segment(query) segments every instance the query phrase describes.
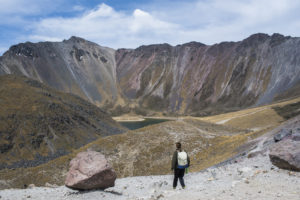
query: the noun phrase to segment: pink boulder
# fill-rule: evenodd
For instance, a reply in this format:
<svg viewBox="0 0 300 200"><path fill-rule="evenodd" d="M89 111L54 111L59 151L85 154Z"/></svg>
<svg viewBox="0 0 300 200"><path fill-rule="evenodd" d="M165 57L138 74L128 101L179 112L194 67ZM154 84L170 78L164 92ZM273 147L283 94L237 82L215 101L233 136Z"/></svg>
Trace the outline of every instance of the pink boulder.
<svg viewBox="0 0 300 200"><path fill-rule="evenodd" d="M296 171L300 171L300 141L296 141L291 139L287 139L279 142L275 144L274 145L270 150L269 156L272 163L276 166L280 168L285 169Z"/></svg>
<svg viewBox="0 0 300 200"><path fill-rule="evenodd" d="M75 158L71 160L70 164L70 168L65 181L65 185L71 188L84 190L97 189L104 189L109 187L113 187L116 179L116 174L109 164L105 158L105 156L98 152L92 151L88 151L86 152L82 152L77 154Z"/></svg>

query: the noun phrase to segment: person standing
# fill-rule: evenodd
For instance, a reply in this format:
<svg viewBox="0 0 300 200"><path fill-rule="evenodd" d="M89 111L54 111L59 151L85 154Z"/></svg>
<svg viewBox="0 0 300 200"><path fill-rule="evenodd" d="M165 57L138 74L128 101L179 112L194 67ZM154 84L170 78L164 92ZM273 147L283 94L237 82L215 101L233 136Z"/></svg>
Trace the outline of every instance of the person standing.
<svg viewBox="0 0 300 200"><path fill-rule="evenodd" d="M176 150L173 155L172 160L172 165L171 170L174 170L174 176L173 185L173 189L176 189L178 181L179 178L179 180L181 185L183 189L185 189L185 185L183 177L184 177L185 169L189 167L190 165L190 160L188 154L184 151L182 149L181 144L182 143L178 142L176 144Z"/></svg>

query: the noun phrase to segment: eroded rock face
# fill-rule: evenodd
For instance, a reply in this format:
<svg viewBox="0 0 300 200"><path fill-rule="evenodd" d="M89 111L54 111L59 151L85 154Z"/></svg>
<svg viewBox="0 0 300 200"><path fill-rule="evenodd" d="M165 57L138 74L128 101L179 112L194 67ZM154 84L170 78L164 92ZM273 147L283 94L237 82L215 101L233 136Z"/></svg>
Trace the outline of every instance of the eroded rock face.
<svg viewBox="0 0 300 200"><path fill-rule="evenodd" d="M88 151L86 152L82 152L78 154L75 158L71 160L70 164L70 168L66 178L65 185L71 188L84 190L95 189L104 189L109 187L113 187L116 179L116 174L109 164L105 158L105 156L98 152L92 151Z"/></svg>
<svg viewBox="0 0 300 200"><path fill-rule="evenodd" d="M298 141L291 139L285 139L275 144L270 150L269 156L272 163L276 166L280 168L285 169L297 171L300 171L300 141Z"/></svg>
<svg viewBox="0 0 300 200"><path fill-rule="evenodd" d="M300 47L300 38L285 37L279 34L270 35L258 33L238 42L224 42L213 45L207 45L196 42L192 42L175 46L164 44L148 45L133 49L120 49L116 50L104 47L77 37L73 37L62 42L23 43L13 46L0 57L0 74L13 74L24 75L47 84L56 89L78 95L107 110L115 110L115 115L119 115L130 111L132 105L137 106L138 110L143 109L182 114L205 115L211 115L226 111L231 111L255 105L267 104L273 101L300 95L300 59L299 55ZM115 109L114 105L119 105L119 109Z"/></svg>

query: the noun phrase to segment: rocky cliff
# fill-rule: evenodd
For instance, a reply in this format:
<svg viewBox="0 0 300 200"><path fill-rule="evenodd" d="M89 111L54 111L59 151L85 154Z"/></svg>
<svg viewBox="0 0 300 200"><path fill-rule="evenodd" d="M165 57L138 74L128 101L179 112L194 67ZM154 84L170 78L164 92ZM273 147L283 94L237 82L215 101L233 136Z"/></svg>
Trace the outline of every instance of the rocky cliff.
<svg viewBox="0 0 300 200"><path fill-rule="evenodd" d="M119 95L115 78L116 69L114 55L115 51L113 49L102 47L96 44L77 37L72 37L68 40L64 40L63 42L49 42L33 43L27 42L12 46L0 59L0 74L21 74L44 83L56 89L66 92L72 93L80 96L99 106L106 102L115 102L118 98L118 93Z"/></svg>
<svg viewBox="0 0 300 200"><path fill-rule="evenodd" d="M203 115L257 105L266 104L275 100L273 99L287 98L287 91L290 91L289 96L299 95L300 91L292 88L299 87L300 81L300 61L299 57L300 49L300 38L285 37L279 34L275 34L271 36L264 34L255 34L244 40L239 42L225 42L209 46L199 43L193 42L173 47L167 44L143 46L133 50L121 49L116 51L117 73L118 79L122 92L129 98L134 99L138 99L140 104L145 107L157 110L166 110L170 112L177 112L182 114L191 113Z"/></svg>
<svg viewBox="0 0 300 200"><path fill-rule="evenodd" d="M36 166L63 155L67 154L80 147L102 136L117 134L124 132L124 129L107 114L96 106L74 95L59 92L35 80L12 75L0 76L0 169L7 168L29 167Z"/></svg>
<svg viewBox="0 0 300 200"><path fill-rule="evenodd" d="M279 34L268 35L259 33L251 36L240 42L224 42L213 45L207 45L193 41L182 45L172 46L165 44L142 46L136 49L122 49L114 50L102 47L74 36L66 41L54 43L47 42L34 44L28 43L12 46L0 59L0 74L11 73L22 74L36 79L60 90L75 93L106 109L112 108L119 104L120 112L128 111L133 108L143 109L169 113L203 115L236 110L247 107L265 104L282 99L300 95L300 60L299 56L300 50L300 38L285 37Z"/></svg>

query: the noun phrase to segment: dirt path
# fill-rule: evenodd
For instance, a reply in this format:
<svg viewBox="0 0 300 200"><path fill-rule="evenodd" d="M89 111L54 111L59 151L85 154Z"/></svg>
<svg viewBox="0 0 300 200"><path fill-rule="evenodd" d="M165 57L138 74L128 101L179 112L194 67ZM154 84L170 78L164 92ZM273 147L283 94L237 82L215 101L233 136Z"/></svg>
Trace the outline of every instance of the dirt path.
<svg viewBox="0 0 300 200"><path fill-rule="evenodd" d="M264 110L268 109L270 108L263 108L258 110L257 110L253 112L251 112L244 114L237 115L224 120L217 121L216 124L224 124L229 121L233 119L247 116L252 115L256 113L260 112Z"/></svg>

